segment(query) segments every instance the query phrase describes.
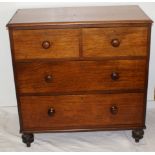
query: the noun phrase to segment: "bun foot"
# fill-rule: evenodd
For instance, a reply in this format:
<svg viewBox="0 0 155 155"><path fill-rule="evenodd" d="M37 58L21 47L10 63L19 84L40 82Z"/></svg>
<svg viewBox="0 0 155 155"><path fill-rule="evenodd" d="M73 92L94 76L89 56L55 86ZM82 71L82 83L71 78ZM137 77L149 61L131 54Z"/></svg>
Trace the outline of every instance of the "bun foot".
<svg viewBox="0 0 155 155"><path fill-rule="evenodd" d="M142 140L144 133L145 132L141 129L136 129L138 130L133 130L132 132L132 136L135 140L136 143L138 143L141 138Z"/></svg>
<svg viewBox="0 0 155 155"><path fill-rule="evenodd" d="M28 146L26 147L30 147L32 142L34 141L34 135L32 134L22 134L22 139L23 143L24 143Z"/></svg>

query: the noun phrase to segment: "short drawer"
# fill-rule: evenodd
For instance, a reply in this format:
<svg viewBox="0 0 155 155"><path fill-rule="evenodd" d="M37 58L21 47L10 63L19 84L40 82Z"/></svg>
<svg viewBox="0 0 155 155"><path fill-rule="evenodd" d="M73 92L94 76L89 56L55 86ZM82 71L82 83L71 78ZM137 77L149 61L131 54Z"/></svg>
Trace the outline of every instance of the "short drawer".
<svg viewBox="0 0 155 155"><path fill-rule="evenodd" d="M93 91L104 90L106 91L113 90L144 89L145 81L146 60L106 60L102 61L67 61L45 62L21 63L16 63L17 82L19 93L55 93L83 91Z"/></svg>
<svg viewBox="0 0 155 155"><path fill-rule="evenodd" d="M148 36L147 31L148 33L148 28L146 27L122 27L118 28L86 28L82 30L83 34L83 55L86 57L102 57L107 56L105 57L120 56L146 56L147 54L147 40Z"/></svg>
<svg viewBox="0 0 155 155"><path fill-rule="evenodd" d="M120 125L124 127L127 125L135 126L141 125L142 127L143 121L143 98L144 98L142 93L131 93L127 94L109 94L87 95L78 95L56 96L26 96L20 97L20 107L23 125L23 131L30 130L38 131L45 130L50 130L85 129L108 127L116 127Z"/></svg>
<svg viewBox="0 0 155 155"><path fill-rule="evenodd" d="M15 58L16 60L25 59L33 59L52 58L59 58L74 57L78 57L79 55L79 30L75 29L44 29L46 30L43 29L39 30L14 30L13 33L14 50Z"/></svg>

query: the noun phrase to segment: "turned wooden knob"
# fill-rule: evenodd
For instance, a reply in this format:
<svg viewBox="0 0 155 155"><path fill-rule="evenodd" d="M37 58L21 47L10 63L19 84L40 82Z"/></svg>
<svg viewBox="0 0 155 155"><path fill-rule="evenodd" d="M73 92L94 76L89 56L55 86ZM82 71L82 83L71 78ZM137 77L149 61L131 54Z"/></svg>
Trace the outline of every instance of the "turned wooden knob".
<svg viewBox="0 0 155 155"><path fill-rule="evenodd" d="M119 79L119 73L115 72L112 72L111 77L111 79L115 81L115 80Z"/></svg>
<svg viewBox="0 0 155 155"><path fill-rule="evenodd" d="M118 111L117 105L116 107L115 105L111 107L110 110L111 114L115 115L116 113L117 115Z"/></svg>
<svg viewBox="0 0 155 155"><path fill-rule="evenodd" d="M118 39L114 39L111 41L111 45L114 47L118 47L120 45L120 41Z"/></svg>
<svg viewBox="0 0 155 155"><path fill-rule="evenodd" d="M48 114L49 116L53 116L55 112L55 109L51 107L51 108L48 109Z"/></svg>
<svg viewBox="0 0 155 155"><path fill-rule="evenodd" d="M48 76L44 76L46 77L44 78L47 83L48 83L52 82L52 78L53 80L52 75L46 75Z"/></svg>
<svg viewBox="0 0 155 155"><path fill-rule="evenodd" d="M48 49L50 46L50 42L48 41L43 41L42 46L44 49Z"/></svg>

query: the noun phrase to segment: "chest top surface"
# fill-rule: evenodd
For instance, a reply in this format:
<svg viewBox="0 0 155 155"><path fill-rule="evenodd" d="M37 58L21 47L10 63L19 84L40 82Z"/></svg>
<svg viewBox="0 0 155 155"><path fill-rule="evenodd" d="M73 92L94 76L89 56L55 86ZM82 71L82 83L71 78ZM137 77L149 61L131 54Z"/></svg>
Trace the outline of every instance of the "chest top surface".
<svg viewBox="0 0 155 155"><path fill-rule="evenodd" d="M42 25L63 24L69 24L67 23L74 24L82 24L99 23L103 24L108 23L152 23L152 21L138 6L132 5L124 6L105 6L75 7L54 8L45 8L25 9L19 9L15 14L8 24L7 26L9 27L20 26L30 26L28 25L34 26L39 24Z"/></svg>

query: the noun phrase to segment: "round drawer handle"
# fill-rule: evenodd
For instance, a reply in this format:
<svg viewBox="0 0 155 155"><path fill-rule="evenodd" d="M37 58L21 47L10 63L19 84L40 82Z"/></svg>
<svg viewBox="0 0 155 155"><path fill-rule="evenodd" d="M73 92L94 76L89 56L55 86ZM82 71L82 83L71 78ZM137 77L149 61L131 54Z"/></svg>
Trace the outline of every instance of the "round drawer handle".
<svg viewBox="0 0 155 155"><path fill-rule="evenodd" d="M117 106L113 105L110 109L111 114L116 115L118 112L118 110Z"/></svg>
<svg viewBox="0 0 155 155"><path fill-rule="evenodd" d="M118 47L120 45L120 41L118 39L114 39L111 41L111 45L114 47Z"/></svg>
<svg viewBox="0 0 155 155"><path fill-rule="evenodd" d="M113 79L114 81L119 79L119 73L115 72L112 72L111 77L112 81Z"/></svg>
<svg viewBox="0 0 155 155"><path fill-rule="evenodd" d="M53 79L52 75L46 75L48 76L44 76L46 77L44 78L47 83L48 83L52 82Z"/></svg>
<svg viewBox="0 0 155 155"><path fill-rule="evenodd" d="M50 48L51 45L49 41L43 41L42 46L45 50L46 49Z"/></svg>
<svg viewBox="0 0 155 155"><path fill-rule="evenodd" d="M55 112L55 109L53 108L49 108L48 111L48 116L53 116Z"/></svg>

